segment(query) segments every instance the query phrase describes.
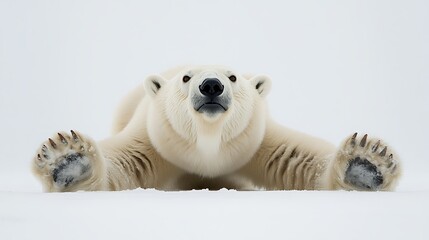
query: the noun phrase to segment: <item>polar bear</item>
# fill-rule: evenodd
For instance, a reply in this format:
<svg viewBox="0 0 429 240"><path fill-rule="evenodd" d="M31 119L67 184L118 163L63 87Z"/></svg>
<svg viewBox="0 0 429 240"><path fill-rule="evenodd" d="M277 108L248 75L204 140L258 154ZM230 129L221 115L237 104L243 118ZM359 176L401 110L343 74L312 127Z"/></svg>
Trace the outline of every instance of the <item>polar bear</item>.
<svg viewBox="0 0 429 240"><path fill-rule="evenodd" d="M76 131L60 132L43 143L35 155L32 166L34 173L41 181L45 191L118 190L140 188L154 188L162 190L213 189L227 188L231 189L304 190L354 190L381 191L394 189L401 174L401 165L397 154L381 140L353 134L346 138L338 148L323 140L281 126L270 118L265 98L271 89L271 80L265 75L240 75L230 68L222 66L188 66L175 68L164 73L147 77L143 84L128 95L120 105L111 137L98 142Z"/></svg>

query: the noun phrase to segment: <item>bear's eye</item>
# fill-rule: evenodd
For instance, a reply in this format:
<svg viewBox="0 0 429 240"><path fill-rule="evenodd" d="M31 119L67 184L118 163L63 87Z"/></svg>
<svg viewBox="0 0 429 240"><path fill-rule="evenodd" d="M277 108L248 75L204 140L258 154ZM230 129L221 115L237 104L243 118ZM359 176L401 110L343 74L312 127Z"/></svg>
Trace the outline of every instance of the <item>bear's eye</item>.
<svg viewBox="0 0 429 240"><path fill-rule="evenodd" d="M190 76L186 75L182 77L184 78L182 79L184 83L188 82L191 78Z"/></svg>
<svg viewBox="0 0 429 240"><path fill-rule="evenodd" d="M235 82L236 82L237 79L235 75L232 75L229 77L230 81Z"/></svg>

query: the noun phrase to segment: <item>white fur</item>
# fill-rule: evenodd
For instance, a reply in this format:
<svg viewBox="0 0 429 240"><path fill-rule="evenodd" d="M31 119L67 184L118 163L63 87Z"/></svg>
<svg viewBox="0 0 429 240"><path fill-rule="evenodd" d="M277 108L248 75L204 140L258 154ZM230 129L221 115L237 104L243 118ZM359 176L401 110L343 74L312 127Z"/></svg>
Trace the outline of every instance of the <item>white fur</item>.
<svg viewBox="0 0 429 240"><path fill-rule="evenodd" d="M80 133L78 138L69 134L56 135L42 145L33 160L33 170L40 179L47 191L108 190L132 189L137 187L170 190L200 188L208 187L216 190L223 187L241 189L332 189L363 190L344 181L345 174L351 160L356 158L367 159L383 175L383 184L375 186L371 179L372 174L363 167L354 169L361 172L362 183L376 187L370 190L393 190L401 174L401 165L397 154L383 142L373 138L349 136L337 150L331 143L284 127L269 119L265 98L271 89L271 80L265 76L243 76L226 67L220 66L186 66L175 68L163 74L149 76L142 85L130 93L121 103L113 129L114 135L107 139L96 143ZM199 88L206 78L217 78L223 86L223 92L219 97L229 104L226 111L202 112L195 110L199 99L203 96ZM77 176L81 169L78 165L65 166L60 160L71 153L79 153L84 157L79 164L90 164L90 170L83 176ZM58 170L60 166L63 179L72 178L76 181L69 185L54 183L53 172ZM234 83L228 78L233 74L237 78ZM185 75L192 78L186 82L182 81Z"/></svg>
<svg viewBox="0 0 429 240"><path fill-rule="evenodd" d="M223 67L213 66L206 66L195 68L185 69L178 73L173 79L160 81L164 83L156 94L151 96L152 103L148 111L148 133L155 147L164 158L179 167L196 174L213 177L226 174L234 171L246 164L254 155L264 136L265 114L265 101L263 97L269 92L270 79L262 76L249 80L242 77L231 70ZM195 111L191 103L192 95L201 95L198 88L205 79L214 77L218 78L224 86L224 93L230 97L232 102L227 112L214 116L210 116ZM193 78L187 83L182 82L183 75L188 75ZM262 96L256 88L257 83L261 83L261 89L265 86ZM233 74L237 77L237 82L232 82L227 78ZM147 79L147 86L151 85L152 79Z"/></svg>

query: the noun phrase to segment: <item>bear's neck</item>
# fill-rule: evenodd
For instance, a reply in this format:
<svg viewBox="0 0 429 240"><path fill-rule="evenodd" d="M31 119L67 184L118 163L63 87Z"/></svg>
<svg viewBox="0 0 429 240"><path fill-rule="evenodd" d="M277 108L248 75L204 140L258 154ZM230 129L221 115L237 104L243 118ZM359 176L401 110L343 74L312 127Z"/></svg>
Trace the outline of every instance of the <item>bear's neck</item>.
<svg viewBox="0 0 429 240"><path fill-rule="evenodd" d="M221 144L222 139L223 125L220 123L214 123L210 124L204 123L197 123L196 147L201 154L206 157L209 158L213 156L217 156L219 152Z"/></svg>

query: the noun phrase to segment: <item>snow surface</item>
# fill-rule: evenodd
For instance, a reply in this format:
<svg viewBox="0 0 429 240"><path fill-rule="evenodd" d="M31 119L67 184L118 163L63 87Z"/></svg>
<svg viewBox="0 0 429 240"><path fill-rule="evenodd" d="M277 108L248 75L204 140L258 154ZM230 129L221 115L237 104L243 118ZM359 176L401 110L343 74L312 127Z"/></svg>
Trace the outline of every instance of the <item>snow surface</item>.
<svg viewBox="0 0 429 240"><path fill-rule="evenodd" d="M29 193L0 193L2 204L8 206L1 209L0 223L2 227L0 235L1 239L156 239L331 239L428 239L427 223L428 211L425 207L429 200L428 192L396 193L319 192L246 192L224 191L159 192L152 190L136 190L123 192L47 194Z"/></svg>
<svg viewBox="0 0 429 240"><path fill-rule="evenodd" d="M414 239L429 239L428 221L429 217L429 189L424 187L429 185L418 179L414 182L405 180L397 192L357 192L335 191L269 191L243 192L223 190L217 191L202 190L198 191L166 192L149 189L140 189L116 192L41 193L39 184L27 174L10 173L1 175L0 198L0 239L162 239ZM421 186L416 186L415 182L420 182ZM416 188L422 190L408 190Z"/></svg>
<svg viewBox="0 0 429 240"><path fill-rule="evenodd" d="M95 0L53 1L49 0L0 0L0 240L19 239L335 239L429 239L429 181L428 177L429 95L429 5L429 1L363 0L354 1L334 0L283 1L273 0L222 0L212 1L190 0L128 1ZM29 163L39 144L57 131L77 130L99 140L108 136L113 113L121 98L149 75L177 65L188 64L223 64L242 72L270 75L274 86L268 98L271 113L278 122L287 126L325 139L336 144L355 131L381 137L401 155L405 174L396 193L336 192L246 192L224 191L161 192L150 190L111 192L50 194L42 193L40 185L30 174Z"/></svg>

